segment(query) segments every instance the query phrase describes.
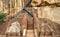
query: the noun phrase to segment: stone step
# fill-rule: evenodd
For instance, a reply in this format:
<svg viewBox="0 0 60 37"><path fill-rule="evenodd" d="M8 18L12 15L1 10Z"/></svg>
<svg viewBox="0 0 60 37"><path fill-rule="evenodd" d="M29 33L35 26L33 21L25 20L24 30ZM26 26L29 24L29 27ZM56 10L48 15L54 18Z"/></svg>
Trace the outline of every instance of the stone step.
<svg viewBox="0 0 60 37"><path fill-rule="evenodd" d="M19 36L6 36L9 37L21 37Z"/></svg>
<svg viewBox="0 0 60 37"><path fill-rule="evenodd" d="M33 30L27 30L27 32L33 32Z"/></svg>
<svg viewBox="0 0 60 37"><path fill-rule="evenodd" d="M34 33L33 30L27 30L27 34L26 37L34 37Z"/></svg>

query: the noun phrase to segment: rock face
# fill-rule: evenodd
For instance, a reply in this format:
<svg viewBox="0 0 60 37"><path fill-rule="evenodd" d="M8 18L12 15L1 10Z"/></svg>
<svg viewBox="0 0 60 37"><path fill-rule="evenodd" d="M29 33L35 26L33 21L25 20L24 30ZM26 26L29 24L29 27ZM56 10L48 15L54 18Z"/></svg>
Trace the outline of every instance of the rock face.
<svg viewBox="0 0 60 37"><path fill-rule="evenodd" d="M2 1L0 0L0 11L2 11L3 5Z"/></svg>
<svg viewBox="0 0 60 37"><path fill-rule="evenodd" d="M60 13L60 7L53 7L48 6L44 7L41 7L37 8L38 18L47 18L55 22L60 24L60 15L59 17Z"/></svg>
<svg viewBox="0 0 60 37"><path fill-rule="evenodd" d="M32 0L31 6L32 5L33 6L37 6L46 5L47 3L47 5L51 4L55 4L56 5L55 3L58 3L56 4L60 3L60 0Z"/></svg>
<svg viewBox="0 0 60 37"><path fill-rule="evenodd" d="M32 1L31 5L34 6L41 4L41 1L43 0L32 0Z"/></svg>
<svg viewBox="0 0 60 37"><path fill-rule="evenodd" d="M47 6L43 7L32 7L34 8L30 7L32 8L27 8L28 11L33 13L30 14L35 13L37 14L35 15L39 18L46 18L51 20L55 22L60 24L60 15L59 17L60 13L60 7L54 7L50 6Z"/></svg>
<svg viewBox="0 0 60 37"><path fill-rule="evenodd" d="M60 7L56 7L52 8L48 7L45 7L43 11L46 13L46 18L47 18L55 22L60 24L60 15L59 17L60 13Z"/></svg>
<svg viewBox="0 0 60 37"><path fill-rule="evenodd" d="M60 0L43 0L48 2L51 3L60 3Z"/></svg>

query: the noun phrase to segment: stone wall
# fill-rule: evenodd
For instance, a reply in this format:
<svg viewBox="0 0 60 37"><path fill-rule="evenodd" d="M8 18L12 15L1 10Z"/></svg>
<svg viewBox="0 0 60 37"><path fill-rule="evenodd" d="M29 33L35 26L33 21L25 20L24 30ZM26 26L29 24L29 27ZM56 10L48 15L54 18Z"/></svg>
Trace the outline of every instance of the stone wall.
<svg viewBox="0 0 60 37"><path fill-rule="evenodd" d="M39 9L38 12L38 18L47 18L55 22L60 24L60 15L59 17L60 13L60 7L56 7L52 8L52 7L47 6L45 7L41 7L40 9L38 8Z"/></svg>
<svg viewBox="0 0 60 37"><path fill-rule="evenodd" d="M47 6L43 7L31 7L29 8L28 6L27 10L30 12L32 12L37 14L35 15L39 18L46 18L52 20L52 21L60 24L60 15L59 17L60 13L60 7L54 7L50 6ZM33 13L31 13L31 14L32 14Z"/></svg>

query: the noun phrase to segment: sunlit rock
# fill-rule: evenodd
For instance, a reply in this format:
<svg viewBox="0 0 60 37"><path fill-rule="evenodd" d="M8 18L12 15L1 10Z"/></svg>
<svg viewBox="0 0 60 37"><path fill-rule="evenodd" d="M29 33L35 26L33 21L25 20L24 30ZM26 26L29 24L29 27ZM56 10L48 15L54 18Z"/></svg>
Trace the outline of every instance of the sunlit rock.
<svg viewBox="0 0 60 37"><path fill-rule="evenodd" d="M60 3L60 0L43 0L46 1L51 4L52 2L52 4L55 3Z"/></svg>

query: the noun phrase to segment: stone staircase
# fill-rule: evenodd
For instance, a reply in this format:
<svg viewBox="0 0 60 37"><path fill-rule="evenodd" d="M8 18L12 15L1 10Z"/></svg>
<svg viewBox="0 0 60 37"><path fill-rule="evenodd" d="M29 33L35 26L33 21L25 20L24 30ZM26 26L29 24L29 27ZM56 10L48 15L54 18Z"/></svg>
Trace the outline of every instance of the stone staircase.
<svg viewBox="0 0 60 37"><path fill-rule="evenodd" d="M21 37L19 36L6 36L9 37Z"/></svg>
<svg viewBox="0 0 60 37"><path fill-rule="evenodd" d="M34 37L34 33L33 30L27 30L27 34L26 37Z"/></svg>

